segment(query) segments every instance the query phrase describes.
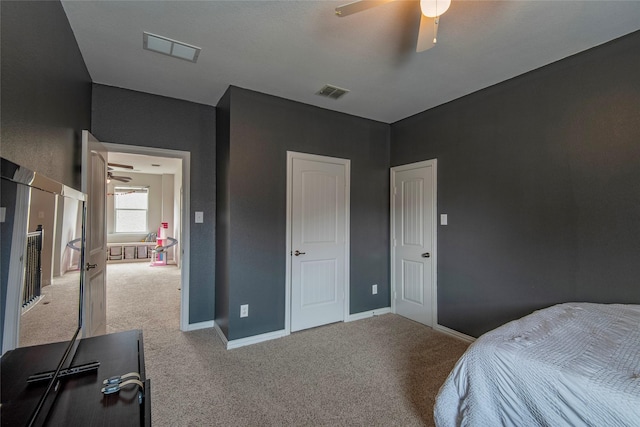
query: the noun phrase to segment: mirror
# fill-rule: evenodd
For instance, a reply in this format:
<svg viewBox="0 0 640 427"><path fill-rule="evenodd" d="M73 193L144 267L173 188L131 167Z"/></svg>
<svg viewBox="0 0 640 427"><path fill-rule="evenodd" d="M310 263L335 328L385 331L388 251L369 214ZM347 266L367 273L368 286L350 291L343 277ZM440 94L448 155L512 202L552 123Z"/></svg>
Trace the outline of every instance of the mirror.
<svg viewBox="0 0 640 427"><path fill-rule="evenodd" d="M57 372L71 362L81 334L82 318L84 248L85 194L50 179L12 162L0 157L0 255L1 260L0 275L2 310L0 336L3 358L7 352L16 348L59 342L68 342L60 348L60 354L46 362L47 370ZM41 398L33 413L34 420L57 379L53 378L38 391L32 387L28 393L40 394Z"/></svg>

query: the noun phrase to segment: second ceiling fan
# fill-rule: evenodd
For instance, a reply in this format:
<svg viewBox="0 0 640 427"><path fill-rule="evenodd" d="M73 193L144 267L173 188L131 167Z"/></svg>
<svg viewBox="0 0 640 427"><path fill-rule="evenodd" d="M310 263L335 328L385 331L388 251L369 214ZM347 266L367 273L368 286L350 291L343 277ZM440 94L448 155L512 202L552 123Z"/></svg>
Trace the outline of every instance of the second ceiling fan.
<svg viewBox="0 0 640 427"><path fill-rule="evenodd" d="M417 42L416 47L416 52L422 52L434 47L437 41L437 34L440 16L447 11L451 4L451 0L420 0L421 13L421 17ZM343 17L394 1L396 0L361 0L352 2L336 8L335 12L337 16Z"/></svg>
<svg viewBox="0 0 640 427"><path fill-rule="evenodd" d="M112 180L120 181L121 182L127 183L133 178L126 176L119 176L113 175L111 171L115 168L119 168L132 170L133 166L129 165L114 163L108 163L107 180L108 183Z"/></svg>

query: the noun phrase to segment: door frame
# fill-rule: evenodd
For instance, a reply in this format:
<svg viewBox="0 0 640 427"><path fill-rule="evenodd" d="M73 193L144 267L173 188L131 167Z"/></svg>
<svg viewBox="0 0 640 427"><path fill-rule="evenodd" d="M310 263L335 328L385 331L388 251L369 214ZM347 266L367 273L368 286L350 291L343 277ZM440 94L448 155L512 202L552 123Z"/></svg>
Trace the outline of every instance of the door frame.
<svg viewBox="0 0 640 427"><path fill-rule="evenodd" d="M437 159L433 159L394 167L390 169L390 259L391 309L392 313L396 313L396 306L395 253L395 218L396 216L394 200L395 196L396 173L408 170L421 168L431 166L433 170L432 195L433 193L432 214L432 248L431 252L432 256L432 274L431 281L432 312L431 327L435 329L438 325L437 304L437 228L438 221L437 214Z"/></svg>
<svg viewBox="0 0 640 427"><path fill-rule="evenodd" d="M151 147L120 144L102 142L108 152L115 152L131 154L136 154L182 159L182 198L181 221L182 228L181 237L182 242L181 246L183 251L180 255L181 271L181 290L180 331L187 331L191 330L189 322L189 303L190 247L190 152L178 150Z"/></svg>
<svg viewBox="0 0 640 427"><path fill-rule="evenodd" d="M24 283L24 260L26 256L26 246L29 208L31 191L31 184L35 175L33 171L20 167L18 176L14 176L15 181L24 185L17 185L16 194L16 203L14 208L12 234L6 296L2 304L4 322L2 348L2 354L19 346L21 306L21 299ZM7 206L7 210L12 208Z"/></svg>
<svg viewBox="0 0 640 427"><path fill-rule="evenodd" d="M291 334L291 295L292 279L291 275L292 261L291 257L292 247L291 243L292 231L292 208L293 160L297 159L320 162L324 162L343 165L345 168L345 239L344 264L345 268L344 277L344 285L343 289L344 295L343 301L344 307L343 322L349 318L350 298L350 224L350 159L345 159L291 151L287 151L286 210L286 238L285 257L286 261L285 284L285 335Z"/></svg>

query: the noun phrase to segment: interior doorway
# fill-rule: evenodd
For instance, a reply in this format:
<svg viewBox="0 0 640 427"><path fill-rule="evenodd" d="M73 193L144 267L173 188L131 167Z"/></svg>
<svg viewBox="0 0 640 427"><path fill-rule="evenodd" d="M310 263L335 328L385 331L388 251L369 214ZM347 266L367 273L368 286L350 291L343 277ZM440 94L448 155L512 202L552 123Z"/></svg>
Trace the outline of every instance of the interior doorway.
<svg viewBox="0 0 640 427"><path fill-rule="evenodd" d="M391 260L392 312L432 327L437 326L436 270L437 264L436 223L436 192L436 159L391 168Z"/></svg>
<svg viewBox="0 0 640 427"><path fill-rule="evenodd" d="M300 153L288 152L287 187L287 257L286 328L291 332L344 320L349 314L349 234L350 160Z"/></svg>
<svg viewBox="0 0 640 427"><path fill-rule="evenodd" d="M189 213L190 153L184 151L107 143L103 143L106 149L110 172L107 190L107 230L109 267L113 272L113 282L117 281L122 286L127 286L130 281L127 277L141 277L141 288L148 287L149 291L146 295L158 297L153 287L153 281L159 285L157 291L169 281L176 282L170 288L179 292L179 330L188 330L189 320ZM146 211L137 210L135 204L127 201L140 198L146 199L148 206ZM107 274L107 284L111 284L111 274ZM151 296L146 303L153 304ZM121 303L127 304L126 298ZM139 294L138 299L145 297Z"/></svg>

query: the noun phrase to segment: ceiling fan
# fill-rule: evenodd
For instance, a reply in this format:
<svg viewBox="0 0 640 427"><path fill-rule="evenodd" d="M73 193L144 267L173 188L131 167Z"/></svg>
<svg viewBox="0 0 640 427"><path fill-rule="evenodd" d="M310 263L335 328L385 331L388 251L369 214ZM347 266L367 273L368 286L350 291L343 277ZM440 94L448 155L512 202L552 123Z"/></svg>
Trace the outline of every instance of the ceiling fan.
<svg viewBox="0 0 640 427"><path fill-rule="evenodd" d="M108 183L112 180L114 180L122 182L127 183L132 179L131 177L123 176L119 176L113 175L111 171L115 168L129 169L132 170L134 166L129 165L114 163L108 163L107 177L107 181Z"/></svg>
<svg viewBox="0 0 640 427"><path fill-rule="evenodd" d="M420 0L421 16L418 38L416 48L416 52L422 52L435 46L437 39L437 34L440 16L447 11L451 4L451 0ZM335 8L335 14L340 17L343 17L394 1L396 0L360 0Z"/></svg>

